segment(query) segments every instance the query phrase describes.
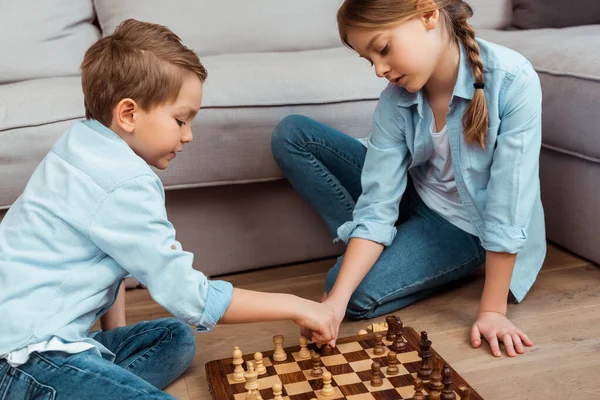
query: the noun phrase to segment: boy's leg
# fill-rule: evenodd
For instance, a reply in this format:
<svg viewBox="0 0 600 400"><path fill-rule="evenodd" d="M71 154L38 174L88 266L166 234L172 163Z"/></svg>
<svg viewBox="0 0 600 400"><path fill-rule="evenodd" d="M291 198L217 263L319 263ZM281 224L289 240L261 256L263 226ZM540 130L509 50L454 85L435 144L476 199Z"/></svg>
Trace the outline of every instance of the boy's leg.
<svg viewBox="0 0 600 400"><path fill-rule="evenodd" d="M160 389L164 388L180 376L190 365L195 355L196 345L195 337L192 328L186 324L174 318L166 318L157 320L141 322L137 324L116 329L96 334L93 338L102 344L116 355L115 364L138 376L152 385Z"/></svg>
<svg viewBox="0 0 600 400"><path fill-rule="evenodd" d="M434 293L440 286L467 276L482 265L485 261L485 251L481 246L478 238L461 230L430 209L417 197L411 214L407 221L397 226L398 232L392 244L383 251L380 257L355 291L348 305L347 315L352 318L371 318L387 314L402 308ZM326 291L330 291L338 275L343 257L340 257L337 263L329 272L326 279Z"/></svg>
<svg viewBox="0 0 600 400"><path fill-rule="evenodd" d="M28 399L49 400L72 399L102 400L107 399L157 399L163 400L175 398L158 389L131 372L102 358L90 350L81 353L71 354L60 352L33 353L27 363L17 368L10 367L5 360L0 360L0 398L13 399Z"/></svg>

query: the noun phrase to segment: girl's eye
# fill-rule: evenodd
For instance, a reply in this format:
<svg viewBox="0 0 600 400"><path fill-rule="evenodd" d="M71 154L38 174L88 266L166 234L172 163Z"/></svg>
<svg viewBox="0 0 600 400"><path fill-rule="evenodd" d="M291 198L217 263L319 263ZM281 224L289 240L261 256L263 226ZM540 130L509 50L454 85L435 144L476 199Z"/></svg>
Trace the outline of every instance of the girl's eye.
<svg viewBox="0 0 600 400"><path fill-rule="evenodd" d="M177 119L176 120L177 124L181 127L186 124L184 123L186 122L181 121Z"/></svg>
<svg viewBox="0 0 600 400"><path fill-rule="evenodd" d="M387 45L380 51L380 55L383 56L387 55L389 51L389 45Z"/></svg>

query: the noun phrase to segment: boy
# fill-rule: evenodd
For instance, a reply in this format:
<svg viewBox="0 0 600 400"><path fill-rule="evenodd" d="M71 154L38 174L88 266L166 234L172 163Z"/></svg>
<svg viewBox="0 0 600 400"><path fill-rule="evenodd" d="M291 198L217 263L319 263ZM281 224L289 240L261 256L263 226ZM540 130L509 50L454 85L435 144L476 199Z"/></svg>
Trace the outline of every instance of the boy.
<svg viewBox="0 0 600 400"><path fill-rule="evenodd" d="M33 174L24 192L8 212L0 228L0 398L128 398L172 398L160 390L177 378L190 364L195 354L195 338L188 324L194 325L198 331L209 331L217 322L230 323L291 319L302 327L316 331L314 340L324 343L336 337L333 310L326 305L283 294L262 293L235 289L226 281L210 281L201 273L192 268L193 255L183 250L166 215L162 183L149 166L164 170L192 137L191 124L201 105L202 87L207 73L195 54L182 45L179 38L164 26L127 20L110 36L100 40L87 51L82 64L82 82L87 119L73 124L58 141ZM90 334L89 330L114 302L122 279L130 273L147 287L153 298L185 323L171 318Z"/></svg>

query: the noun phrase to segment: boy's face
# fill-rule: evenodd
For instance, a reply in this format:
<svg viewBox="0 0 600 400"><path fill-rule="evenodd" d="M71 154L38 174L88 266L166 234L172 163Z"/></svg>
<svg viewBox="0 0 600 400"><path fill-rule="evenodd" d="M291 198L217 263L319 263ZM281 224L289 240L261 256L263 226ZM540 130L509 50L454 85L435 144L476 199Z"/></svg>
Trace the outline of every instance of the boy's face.
<svg viewBox="0 0 600 400"><path fill-rule="evenodd" d="M150 165L162 170L166 169L171 161L175 158L177 153L182 151L183 144L191 141L193 137L191 128L192 122L200 107L202 98L202 83L198 77L190 73L185 76L180 91L176 100L156 107L147 112L139 108L135 114L133 132L129 135L126 141L136 154L142 158Z"/></svg>

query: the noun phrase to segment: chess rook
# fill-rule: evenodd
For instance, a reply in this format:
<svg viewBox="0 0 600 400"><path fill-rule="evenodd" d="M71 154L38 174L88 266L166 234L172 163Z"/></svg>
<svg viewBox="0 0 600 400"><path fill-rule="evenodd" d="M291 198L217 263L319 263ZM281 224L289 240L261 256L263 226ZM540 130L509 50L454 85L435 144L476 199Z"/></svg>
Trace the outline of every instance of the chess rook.
<svg viewBox="0 0 600 400"><path fill-rule="evenodd" d="M284 361L287 359L287 355L285 351L284 352L283 343L284 339L283 335L277 335L273 336L273 342L275 346L275 350L273 356L273 360L279 362Z"/></svg>
<svg viewBox="0 0 600 400"><path fill-rule="evenodd" d="M388 326L388 330L386 336L386 340L390 342L394 342L396 335L396 326L395 321L396 323L397 317L395 316L389 316L385 318Z"/></svg>

